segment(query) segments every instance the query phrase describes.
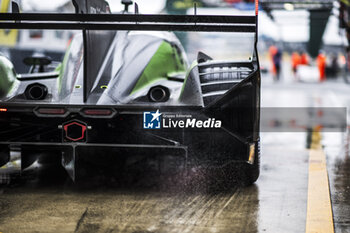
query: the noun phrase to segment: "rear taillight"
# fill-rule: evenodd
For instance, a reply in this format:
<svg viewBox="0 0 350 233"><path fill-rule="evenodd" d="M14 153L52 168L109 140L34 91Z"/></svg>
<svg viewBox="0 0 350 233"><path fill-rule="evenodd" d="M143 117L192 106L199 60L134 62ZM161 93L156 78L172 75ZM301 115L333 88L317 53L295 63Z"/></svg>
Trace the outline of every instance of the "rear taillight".
<svg viewBox="0 0 350 233"><path fill-rule="evenodd" d="M109 116L113 114L113 111L110 109L84 109L83 112L85 115L94 116Z"/></svg>
<svg viewBox="0 0 350 233"><path fill-rule="evenodd" d="M5 108L0 108L0 112L7 112L7 109Z"/></svg>
<svg viewBox="0 0 350 233"><path fill-rule="evenodd" d="M37 111L39 114L57 115L64 115L66 113L66 109L62 108L41 108L37 109Z"/></svg>

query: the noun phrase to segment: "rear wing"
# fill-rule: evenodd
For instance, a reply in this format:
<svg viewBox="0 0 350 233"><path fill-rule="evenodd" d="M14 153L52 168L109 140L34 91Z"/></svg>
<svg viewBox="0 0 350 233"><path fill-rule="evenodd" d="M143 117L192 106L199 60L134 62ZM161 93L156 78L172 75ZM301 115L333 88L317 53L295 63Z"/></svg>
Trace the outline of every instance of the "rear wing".
<svg viewBox="0 0 350 233"><path fill-rule="evenodd" d="M8 22L0 22L0 28L5 29L41 29L64 30L126 30L130 31L134 30L141 31L180 31L225 32L238 32L257 33L257 16L222 16L200 15L145 15L137 14L133 15L129 14L54 14L32 13L0 13L0 20Z"/></svg>
<svg viewBox="0 0 350 233"><path fill-rule="evenodd" d="M112 32L105 37L111 39L114 31L122 30L129 31L182 31L205 32L220 32L243 33L255 33L254 58L257 62L258 18L258 0L255 0L256 6L255 16L236 16L188 15L153 15L131 14L93 14L89 13L73 14L58 14L36 13L0 13L0 29L26 29L57 30L82 30L84 43L84 94L83 98L86 103L96 77L96 71L91 72L90 68L100 65L96 63L96 55L91 56L89 52L91 48L100 47L97 52L105 51L104 45L97 38L98 35L92 31L107 31ZM99 53L102 62L103 55Z"/></svg>

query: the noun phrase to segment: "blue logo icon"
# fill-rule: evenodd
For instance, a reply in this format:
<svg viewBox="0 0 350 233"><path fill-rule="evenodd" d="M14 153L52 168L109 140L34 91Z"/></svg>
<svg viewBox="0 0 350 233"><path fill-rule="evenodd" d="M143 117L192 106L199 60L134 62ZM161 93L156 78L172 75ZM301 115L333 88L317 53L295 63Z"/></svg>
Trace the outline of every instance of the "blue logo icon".
<svg viewBox="0 0 350 233"><path fill-rule="evenodd" d="M158 109L156 112L144 112L143 119L144 130L145 129L160 129L161 127L161 112L160 114Z"/></svg>

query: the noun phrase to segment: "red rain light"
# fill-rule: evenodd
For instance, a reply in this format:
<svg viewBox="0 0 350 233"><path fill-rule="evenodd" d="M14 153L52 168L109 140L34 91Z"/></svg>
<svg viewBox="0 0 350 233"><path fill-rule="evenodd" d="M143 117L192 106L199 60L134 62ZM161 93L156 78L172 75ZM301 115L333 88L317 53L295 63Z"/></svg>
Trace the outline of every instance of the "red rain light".
<svg viewBox="0 0 350 233"><path fill-rule="evenodd" d="M66 135L65 135L67 139L71 140L72 141L77 141L81 140L85 138L85 131L87 130L87 126L83 124L76 122L72 122L68 124L67 124L63 127ZM71 127L73 126L77 126L81 128L81 135L77 136L73 138L74 137L70 136L68 132L70 126Z"/></svg>
<svg viewBox="0 0 350 233"><path fill-rule="evenodd" d="M103 116L108 116L112 114L112 110L108 109L86 109L82 112L84 112L84 114L88 115Z"/></svg>
<svg viewBox="0 0 350 233"><path fill-rule="evenodd" d="M0 108L0 112L7 112L7 109L5 108Z"/></svg>
<svg viewBox="0 0 350 233"><path fill-rule="evenodd" d="M62 115L66 113L66 110L63 108L39 108L38 111L38 113L42 114L57 115Z"/></svg>

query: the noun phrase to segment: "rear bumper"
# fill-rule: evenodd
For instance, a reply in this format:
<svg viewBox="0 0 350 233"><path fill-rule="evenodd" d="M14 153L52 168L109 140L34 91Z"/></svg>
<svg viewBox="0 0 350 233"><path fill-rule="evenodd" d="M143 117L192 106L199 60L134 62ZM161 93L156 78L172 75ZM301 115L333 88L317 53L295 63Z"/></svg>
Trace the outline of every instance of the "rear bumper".
<svg viewBox="0 0 350 233"><path fill-rule="evenodd" d="M21 149L21 166L22 170L29 166L42 155L58 155L62 157L61 161L62 165L66 170L71 178L75 180L77 176L77 172L79 168L79 161L89 159L92 161L108 161L107 157L114 157L129 155L139 155L153 157L162 155L178 157L187 164L188 148L184 146L156 145L118 144L98 144L76 143L13 143L15 144L0 143L0 147L5 155L4 159L8 158L11 148Z"/></svg>
<svg viewBox="0 0 350 233"><path fill-rule="evenodd" d="M61 164L74 182L81 177L81 171L85 171L87 163L91 165L104 167L113 166L115 162L123 161L130 156L137 159L143 158L152 159L156 159L164 162L171 156L180 167L185 167L189 164L193 164L198 165L203 164L208 169L221 168L228 164L235 163L247 163L254 162L254 158L259 155L258 142L255 144L253 158L249 157L252 155L248 148L245 155L241 155L246 159L238 159L242 156L233 155L229 157L211 160L208 160L203 157L203 162L198 156L195 158L189 155L189 149L187 146L175 145L161 145L113 144L106 144L68 143L18 143L12 144L0 143L0 149L6 149L8 152L13 149L21 151L21 171L28 167L43 156L58 157Z"/></svg>
<svg viewBox="0 0 350 233"><path fill-rule="evenodd" d="M24 169L37 159L41 155L48 155L53 154L58 155L62 155L62 165L67 167L71 161L76 159L77 156L82 157L92 156L96 158L102 158L107 155L116 157L121 156L146 156L150 157L173 156L181 157L187 161L195 160L212 161L213 165L218 163L219 165L228 161L247 162L251 162L252 151L254 151L253 157L259 152L259 140L242 146L235 151L233 150L228 151L228 155L223 153L223 151L217 151L217 154L210 153L208 148L203 145L202 149L197 151L192 146L180 145L161 145L139 144L105 144L83 143L36 143L18 142L16 143L0 142L0 154L2 159L7 162L10 158L10 151L21 151L22 169Z"/></svg>

